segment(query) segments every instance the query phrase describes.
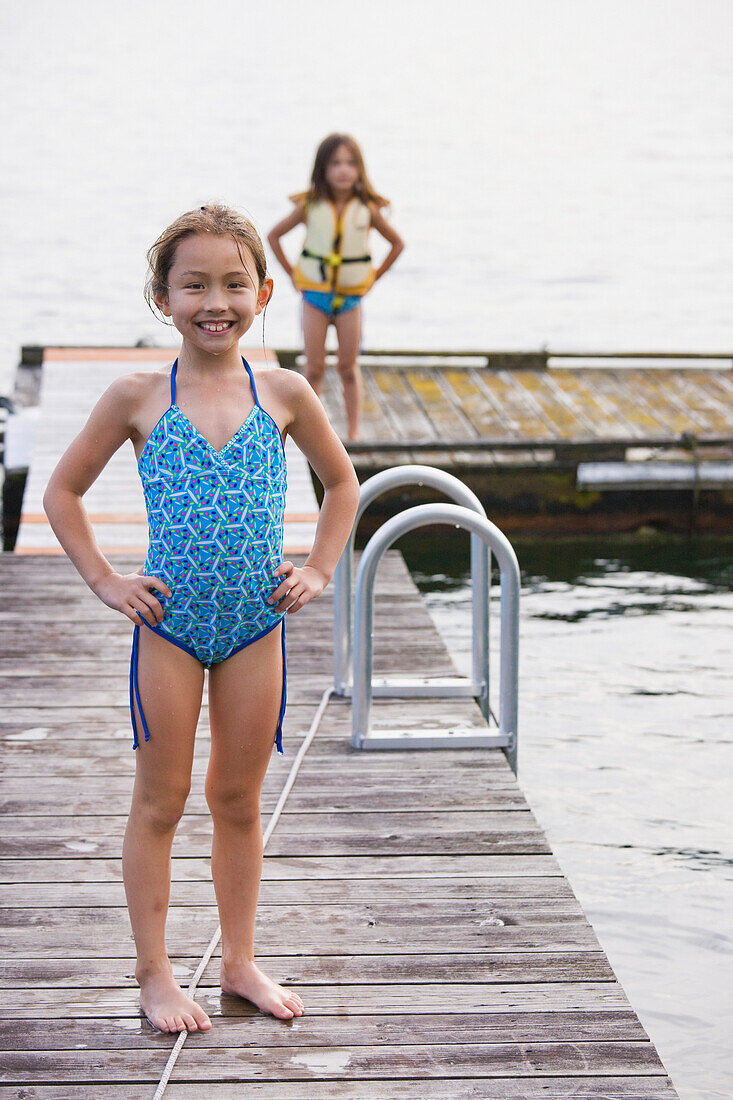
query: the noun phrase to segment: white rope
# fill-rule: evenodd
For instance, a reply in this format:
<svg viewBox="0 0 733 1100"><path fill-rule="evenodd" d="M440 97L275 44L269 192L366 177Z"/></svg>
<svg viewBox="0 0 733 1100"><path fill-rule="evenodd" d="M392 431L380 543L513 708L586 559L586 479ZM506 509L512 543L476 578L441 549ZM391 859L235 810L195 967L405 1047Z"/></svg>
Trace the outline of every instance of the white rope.
<svg viewBox="0 0 733 1100"><path fill-rule="evenodd" d="M324 691L308 732L294 760L276 806L270 818L263 836L263 852L275 827L294 782L303 759L316 733L332 691L330 687ZM180 1033L167 1062L152 1100L161 1100L181 1050L189 1034L187 1029ZM187 989L188 996L193 998L198 983L221 937L221 926L219 925L208 946Z"/></svg>

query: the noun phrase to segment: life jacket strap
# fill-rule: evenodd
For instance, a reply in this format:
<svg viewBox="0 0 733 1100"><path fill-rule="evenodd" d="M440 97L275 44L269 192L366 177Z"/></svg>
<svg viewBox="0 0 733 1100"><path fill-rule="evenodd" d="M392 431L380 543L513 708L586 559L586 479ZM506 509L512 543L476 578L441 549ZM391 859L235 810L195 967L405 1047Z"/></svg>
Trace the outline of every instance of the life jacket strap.
<svg viewBox="0 0 733 1100"><path fill-rule="evenodd" d="M301 251L303 256L320 261L320 268L322 281L326 282L329 276L326 270L326 265L333 269L345 263L371 262L371 254L358 257L344 257L337 253L331 253L327 255L322 255L305 248Z"/></svg>

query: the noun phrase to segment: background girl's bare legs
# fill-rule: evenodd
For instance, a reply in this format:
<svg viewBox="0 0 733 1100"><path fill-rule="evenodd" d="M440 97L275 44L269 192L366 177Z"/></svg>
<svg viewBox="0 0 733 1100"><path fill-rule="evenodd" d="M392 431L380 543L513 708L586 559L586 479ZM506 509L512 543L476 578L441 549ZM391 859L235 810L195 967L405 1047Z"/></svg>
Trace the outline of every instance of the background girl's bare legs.
<svg viewBox="0 0 733 1100"><path fill-rule="evenodd" d="M360 438L360 419L363 396L363 383L358 358L361 335L361 321L362 315L361 306L357 305L345 312L336 315L335 323L338 340L338 369L342 386L348 429L348 439L355 441Z"/></svg>
<svg viewBox="0 0 733 1100"><path fill-rule="evenodd" d="M214 824L211 865L222 930L221 986L224 991L246 997L263 1010L286 1020L302 1013L303 1003L298 995L272 981L254 964L254 929L263 858L260 799L263 780L271 757L281 702L282 680L281 626L211 669L209 683L209 704L212 744L205 789Z"/></svg>
<svg viewBox="0 0 733 1100"><path fill-rule="evenodd" d="M326 368L326 336L330 318L320 310L303 300L303 324L304 350L306 358L306 378L316 393L320 395Z"/></svg>
<svg viewBox="0 0 733 1100"><path fill-rule="evenodd" d="M190 786L195 734L201 703L204 671L200 663L187 653L141 625L139 638L138 673L140 696L151 739L146 742L136 705L135 710L139 747L135 750L136 770L131 808L123 844L122 865L126 896L137 956L135 975L140 987L140 1005L152 1024L162 1030L174 1031L212 1026L204 1010L184 994L173 976L165 945L165 926L170 893L171 847L178 822L183 813Z"/></svg>

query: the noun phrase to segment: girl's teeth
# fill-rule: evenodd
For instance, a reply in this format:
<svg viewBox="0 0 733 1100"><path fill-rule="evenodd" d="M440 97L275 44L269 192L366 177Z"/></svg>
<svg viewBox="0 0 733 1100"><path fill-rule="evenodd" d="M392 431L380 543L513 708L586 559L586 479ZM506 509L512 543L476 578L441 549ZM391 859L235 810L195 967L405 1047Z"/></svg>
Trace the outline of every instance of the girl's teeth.
<svg viewBox="0 0 733 1100"><path fill-rule="evenodd" d="M230 327L230 322L222 322L220 323L202 323L201 327L208 331L218 332L223 331L229 327Z"/></svg>

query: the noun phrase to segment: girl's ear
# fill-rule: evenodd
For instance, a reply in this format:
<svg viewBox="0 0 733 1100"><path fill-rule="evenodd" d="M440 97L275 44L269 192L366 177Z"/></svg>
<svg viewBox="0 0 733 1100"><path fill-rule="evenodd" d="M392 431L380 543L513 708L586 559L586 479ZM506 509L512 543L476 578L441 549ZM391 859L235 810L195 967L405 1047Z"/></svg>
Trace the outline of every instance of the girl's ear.
<svg viewBox="0 0 733 1100"><path fill-rule="evenodd" d="M273 279L268 277L264 281L258 293L257 302L257 306L255 312L256 315L262 311L272 296L273 288Z"/></svg>
<svg viewBox="0 0 733 1100"><path fill-rule="evenodd" d="M153 294L153 300L161 313L165 316L171 316L171 312L167 293L163 294L164 295Z"/></svg>

